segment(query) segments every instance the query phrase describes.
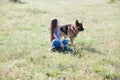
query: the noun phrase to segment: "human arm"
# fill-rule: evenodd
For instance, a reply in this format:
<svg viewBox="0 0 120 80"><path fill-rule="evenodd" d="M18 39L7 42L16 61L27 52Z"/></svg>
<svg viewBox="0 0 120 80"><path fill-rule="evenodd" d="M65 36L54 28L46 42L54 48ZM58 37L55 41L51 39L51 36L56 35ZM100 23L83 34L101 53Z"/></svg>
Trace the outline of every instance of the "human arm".
<svg viewBox="0 0 120 80"><path fill-rule="evenodd" d="M64 45L60 39L59 39L55 33L53 35L55 39L57 39L60 43L62 48L64 48Z"/></svg>

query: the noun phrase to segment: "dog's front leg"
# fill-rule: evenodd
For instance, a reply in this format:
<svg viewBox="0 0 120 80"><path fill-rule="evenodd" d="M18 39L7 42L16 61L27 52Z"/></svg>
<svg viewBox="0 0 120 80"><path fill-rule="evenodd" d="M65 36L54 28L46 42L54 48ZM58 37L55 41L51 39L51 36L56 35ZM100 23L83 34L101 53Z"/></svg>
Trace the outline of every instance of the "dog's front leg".
<svg viewBox="0 0 120 80"><path fill-rule="evenodd" d="M64 39L66 39L65 33L64 35L63 33Z"/></svg>
<svg viewBox="0 0 120 80"><path fill-rule="evenodd" d="M70 40L71 42L71 46L73 46L74 37L73 39L71 36Z"/></svg>

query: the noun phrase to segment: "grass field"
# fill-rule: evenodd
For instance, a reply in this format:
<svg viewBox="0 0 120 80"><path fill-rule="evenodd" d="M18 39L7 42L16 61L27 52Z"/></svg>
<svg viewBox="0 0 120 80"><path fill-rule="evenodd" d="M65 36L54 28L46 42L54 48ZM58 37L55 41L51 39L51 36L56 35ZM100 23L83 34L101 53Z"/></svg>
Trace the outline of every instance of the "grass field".
<svg viewBox="0 0 120 80"><path fill-rule="evenodd" d="M8 0L1 0L0 3L0 80L120 80L120 1L109 3L108 0L73 0L75 1L69 0L20 0L26 3L22 4L9 2ZM50 44L49 39L49 32L50 18L57 17L59 21L59 24L74 23L77 18L80 21L84 21L84 25L85 31L81 32L75 40L74 42L77 53L75 56L70 53L64 54L59 52L49 53Z"/></svg>

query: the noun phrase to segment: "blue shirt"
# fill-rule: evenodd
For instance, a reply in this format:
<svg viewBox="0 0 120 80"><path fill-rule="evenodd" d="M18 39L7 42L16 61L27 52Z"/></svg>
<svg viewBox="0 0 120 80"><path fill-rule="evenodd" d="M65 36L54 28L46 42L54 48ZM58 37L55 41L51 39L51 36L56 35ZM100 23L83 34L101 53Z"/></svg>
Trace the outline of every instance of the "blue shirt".
<svg viewBox="0 0 120 80"><path fill-rule="evenodd" d="M57 28L54 32L59 39L60 39L60 27L57 27Z"/></svg>

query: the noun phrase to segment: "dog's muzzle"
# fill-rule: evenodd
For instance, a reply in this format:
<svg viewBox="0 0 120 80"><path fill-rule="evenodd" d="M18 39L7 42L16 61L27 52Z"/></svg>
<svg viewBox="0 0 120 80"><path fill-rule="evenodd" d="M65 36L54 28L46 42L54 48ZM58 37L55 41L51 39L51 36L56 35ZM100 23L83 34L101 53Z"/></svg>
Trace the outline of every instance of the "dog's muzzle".
<svg viewBox="0 0 120 80"><path fill-rule="evenodd" d="M77 30L81 31L84 31L84 28L80 29Z"/></svg>

